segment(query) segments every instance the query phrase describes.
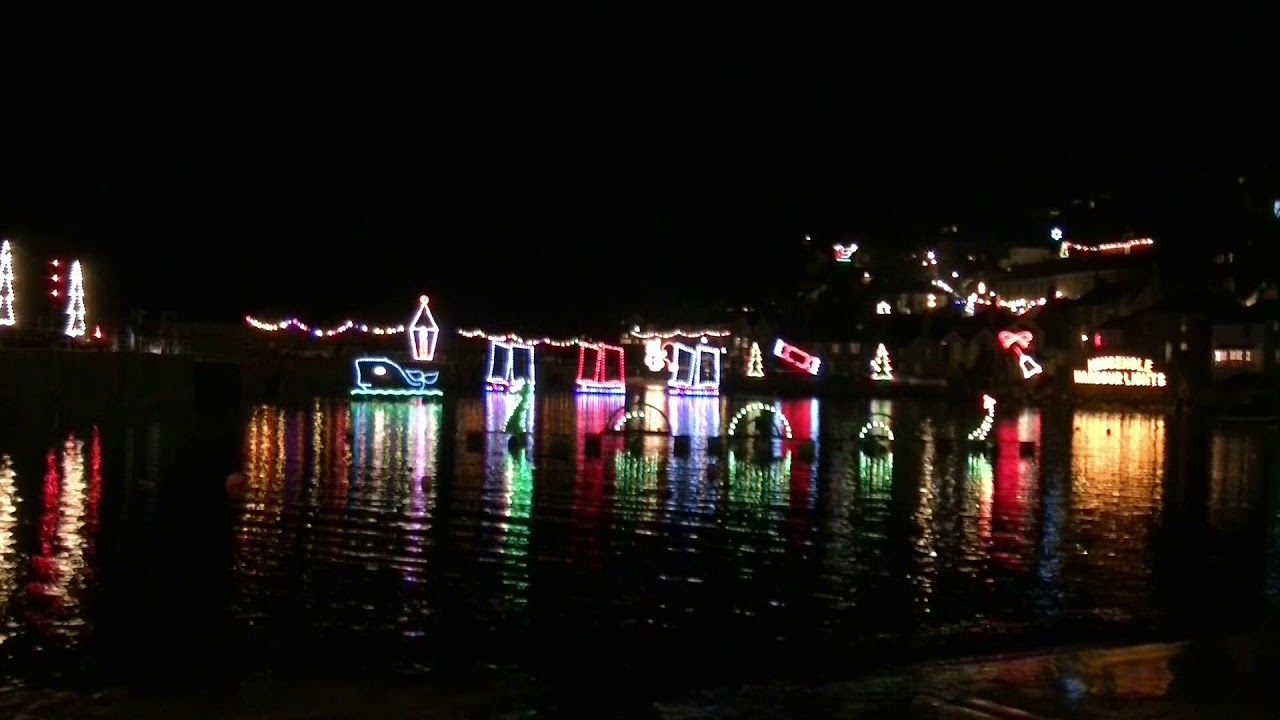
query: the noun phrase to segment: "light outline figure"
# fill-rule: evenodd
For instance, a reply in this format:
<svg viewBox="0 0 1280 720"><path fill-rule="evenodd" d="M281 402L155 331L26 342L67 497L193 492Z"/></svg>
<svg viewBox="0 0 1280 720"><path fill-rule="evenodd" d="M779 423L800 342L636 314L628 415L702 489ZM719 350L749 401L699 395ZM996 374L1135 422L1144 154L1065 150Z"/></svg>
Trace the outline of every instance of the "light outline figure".
<svg viewBox="0 0 1280 720"><path fill-rule="evenodd" d="M759 401L755 401L739 409L731 419L727 427L727 435L731 437L736 436L737 425L747 414L753 411L771 413L774 417L776 426L780 420L783 439L793 439L793 433L791 424L782 411L773 405Z"/></svg>
<svg viewBox="0 0 1280 720"><path fill-rule="evenodd" d="M693 395L718 395L720 391L721 373L720 348L701 343L692 346L676 341L671 342L673 350L670 365L671 376L668 381L668 391L674 394ZM713 370L714 378L709 380L702 377L703 357L706 353L714 356ZM679 358L682 352L690 356L688 378L681 378Z"/></svg>
<svg viewBox="0 0 1280 720"><path fill-rule="evenodd" d="M984 393L982 397L982 406L986 413L979 426L968 434L968 440L973 441L985 441L993 428L995 412L997 401L993 396Z"/></svg>
<svg viewBox="0 0 1280 720"><path fill-rule="evenodd" d="M434 386L439 378L439 371L427 372L412 368L405 368L389 358L376 356L356 358L353 364L355 375L355 386L349 391L352 396L440 396L444 393ZM362 365L372 365L370 372L377 377L385 377L387 373L387 366L391 366L392 372L398 372L401 379L407 386L402 388L374 388L371 382L362 380Z"/></svg>
<svg viewBox="0 0 1280 720"><path fill-rule="evenodd" d="M513 392L514 382L517 377L523 377L526 383L532 387L536 387L535 352L536 345L533 343L521 342L513 340L495 340L491 339L489 344L488 361L488 370L486 380L487 389L498 391ZM515 354L517 350L528 351L528 362L527 373L522 376L515 375ZM499 351L504 354L504 367L501 375L495 373Z"/></svg>
<svg viewBox="0 0 1280 720"><path fill-rule="evenodd" d="M799 370L814 376L818 376L821 365L821 359L786 342L779 337L774 344L774 355Z"/></svg>
<svg viewBox="0 0 1280 720"><path fill-rule="evenodd" d="M600 342L593 343L579 342L578 372L576 382L578 392L583 393L612 394L626 394L625 349L621 346ZM616 380L608 380L608 368L610 356L616 357L618 376ZM589 350L595 351L592 373L590 377L585 377L586 365L586 355Z"/></svg>
<svg viewBox="0 0 1280 720"><path fill-rule="evenodd" d="M0 326L16 326L16 293L14 285L15 281L13 262L13 252L11 242L6 239L0 245Z"/></svg>
<svg viewBox="0 0 1280 720"><path fill-rule="evenodd" d="M440 329L429 307L429 297L424 294L419 297L419 305L409 325L409 343L412 356L415 361L424 362L432 362L437 349ZM425 316L426 323L422 322Z"/></svg>
<svg viewBox="0 0 1280 720"><path fill-rule="evenodd" d="M80 337L85 335L87 331L82 268L79 260L74 260L71 267L69 284L67 292L67 306L66 313L68 320L64 334L70 337Z"/></svg>

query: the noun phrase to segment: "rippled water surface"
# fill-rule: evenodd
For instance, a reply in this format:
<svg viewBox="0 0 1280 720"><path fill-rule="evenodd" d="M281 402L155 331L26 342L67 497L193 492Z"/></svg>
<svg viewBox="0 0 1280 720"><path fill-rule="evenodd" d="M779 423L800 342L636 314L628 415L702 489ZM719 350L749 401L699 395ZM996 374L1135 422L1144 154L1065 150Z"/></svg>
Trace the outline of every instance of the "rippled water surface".
<svg viewBox="0 0 1280 720"><path fill-rule="evenodd" d="M502 430L515 398L493 395L432 403L319 401L306 408L254 407L247 418L191 417L109 421L12 435L0 449L0 655L11 678L94 683L133 678L234 676L262 670L368 675L506 667L551 678L660 677L686 682L872 667L914 654L1101 638L1139 630L1179 631L1247 619L1280 593L1280 522L1276 521L1276 436L1266 429L1229 430L1151 414L998 409L991 453L972 454L963 439L982 419L977 409L881 400L851 404L786 401L773 406L785 420L739 420L738 434L774 429L793 438L714 447L745 401L645 397L656 409L640 424L692 438L687 447L657 432L628 438L599 433L620 420L621 398L538 396L527 447L512 446ZM895 436L887 453L869 453L854 438L875 417ZM241 466L248 479L243 503L224 499L224 478Z"/></svg>

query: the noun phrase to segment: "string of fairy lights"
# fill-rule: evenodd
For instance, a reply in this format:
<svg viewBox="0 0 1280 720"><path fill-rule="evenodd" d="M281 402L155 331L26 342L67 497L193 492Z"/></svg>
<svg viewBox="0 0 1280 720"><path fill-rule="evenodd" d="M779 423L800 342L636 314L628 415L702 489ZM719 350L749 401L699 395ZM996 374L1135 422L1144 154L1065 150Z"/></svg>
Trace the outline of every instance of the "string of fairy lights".
<svg viewBox="0 0 1280 720"><path fill-rule="evenodd" d="M350 320L328 328L311 325L297 318L290 318L275 322L268 322L246 314L245 323L257 330L271 333L293 331L319 338L335 338L348 334L395 335L404 333L408 330L404 324L383 326L363 324ZM564 348L582 345L596 347L609 344L585 338L526 337L515 333L496 333L478 329L458 329L456 335L468 339L483 339L495 342L506 342L532 346L544 346ZM732 335L731 331L709 328L697 330L641 331L637 328L630 332L631 336L641 340L656 339L711 337L722 338Z"/></svg>

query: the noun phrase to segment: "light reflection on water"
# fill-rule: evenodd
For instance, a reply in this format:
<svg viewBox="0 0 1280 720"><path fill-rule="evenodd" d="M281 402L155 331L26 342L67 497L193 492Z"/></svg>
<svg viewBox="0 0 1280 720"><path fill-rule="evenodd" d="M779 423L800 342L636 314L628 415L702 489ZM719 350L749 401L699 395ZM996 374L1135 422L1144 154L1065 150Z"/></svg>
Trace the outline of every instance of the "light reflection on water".
<svg viewBox="0 0 1280 720"><path fill-rule="evenodd" d="M1204 468L1173 461L1164 417L1134 413L999 411L992 431L993 453L973 453L961 441L981 414L901 401L822 405L816 400L780 401L796 440L713 444L742 403L722 398L672 398L650 390L641 395L678 433L693 435L686 448L656 433L631 441L603 432L631 398L599 395L536 397L525 443L513 444L503 428L518 399L501 393L446 402L316 402L301 409L254 407L244 427L246 495L234 518L233 608L244 651L302 643L312 654L367 641L388 661L421 666L459 648L482 660L521 662L523 641L597 647L606 655L649 641L691 655L730 638L746 658L768 643L813 643L814 648L874 637L923 639L975 632L1052 630L1061 624L1162 619L1205 599L1185 597L1186 577L1215 572L1233 579L1221 594L1280 592L1280 534L1275 491L1264 493L1266 474L1275 472L1274 446L1255 430L1199 434ZM103 456L132 445L132 433L105 450L98 431L50 447L47 455L0 454L0 591L8 638L30 634L71 644L96 621L84 596L93 585L100 497L133 492L109 475L103 487ZM1216 569L1178 557L1159 559L1170 535L1204 534ZM872 413L888 418L897 439L883 455L848 441ZM1257 537L1270 538L1251 572L1240 566ZM1204 500L1176 510L1167 493ZM116 513L134 518L139 509L120 500ZM747 423L744 432L768 431L766 423ZM1200 483L1201 493L1166 490Z"/></svg>

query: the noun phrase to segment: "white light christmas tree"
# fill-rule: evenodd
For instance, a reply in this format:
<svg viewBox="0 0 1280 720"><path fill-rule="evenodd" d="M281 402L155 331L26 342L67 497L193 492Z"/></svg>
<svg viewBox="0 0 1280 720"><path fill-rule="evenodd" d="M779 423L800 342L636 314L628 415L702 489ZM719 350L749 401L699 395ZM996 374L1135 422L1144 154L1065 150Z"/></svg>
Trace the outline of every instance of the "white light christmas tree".
<svg viewBox="0 0 1280 720"><path fill-rule="evenodd" d="M760 378L764 376L762 352L757 342L753 342L750 349L748 368L746 372L747 377Z"/></svg>
<svg viewBox="0 0 1280 720"><path fill-rule="evenodd" d="M12 326L16 324L14 278L12 246L6 239L0 247L0 326Z"/></svg>
<svg viewBox="0 0 1280 720"><path fill-rule="evenodd" d="M80 337L86 334L86 310L84 300L83 275L79 260L73 262L70 273L70 277L67 295L68 301L66 313L68 319L65 334L71 337Z"/></svg>
<svg viewBox="0 0 1280 720"><path fill-rule="evenodd" d="M883 343L878 345L874 358L870 361L870 365L872 372L871 379L881 381L893 380L892 369L889 354Z"/></svg>

